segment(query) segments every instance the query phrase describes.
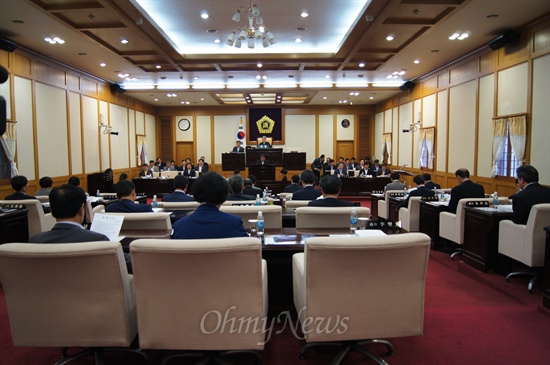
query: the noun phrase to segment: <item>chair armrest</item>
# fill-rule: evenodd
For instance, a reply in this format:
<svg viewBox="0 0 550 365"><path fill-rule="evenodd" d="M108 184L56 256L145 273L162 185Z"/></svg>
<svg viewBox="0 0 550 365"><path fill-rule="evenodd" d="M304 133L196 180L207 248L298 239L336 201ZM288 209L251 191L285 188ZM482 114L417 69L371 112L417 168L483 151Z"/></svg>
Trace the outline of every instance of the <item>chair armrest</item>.
<svg viewBox="0 0 550 365"><path fill-rule="evenodd" d="M295 253L292 258L293 280L293 294L294 302L297 312L302 320L305 315L305 310L303 310L306 304L306 289L305 266L305 253Z"/></svg>
<svg viewBox="0 0 550 365"><path fill-rule="evenodd" d="M56 223L56 220L51 213L47 213L46 215L45 213L45 221L44 219L45 224L44 231L48 231L51 230Z"/></svg>
<svg viewBox="0 0 550 365"><path fill-rule="evenodd" d="M526 232L526 225L516 224L510 220L504 220L499 223L499 229L498 252L502 254L522 262L524 261L524 251Z"/></svg>
<svg viewBox="0 0 550 365"><path fill-rule="evenodd" d="M456 243L461 244L459 235L457 231L457 223L456 214L448 212L441 212L439 216L439 226L440 236L444 238L452 241Z"/></svg>
<svg viewBox="0 0 550 365"><path fill-rule="evenodd" d="M264 317L267 317L268 311L268 280L267 263L265 259L261 259L262 280L263 301L264 303Z"/></svg>

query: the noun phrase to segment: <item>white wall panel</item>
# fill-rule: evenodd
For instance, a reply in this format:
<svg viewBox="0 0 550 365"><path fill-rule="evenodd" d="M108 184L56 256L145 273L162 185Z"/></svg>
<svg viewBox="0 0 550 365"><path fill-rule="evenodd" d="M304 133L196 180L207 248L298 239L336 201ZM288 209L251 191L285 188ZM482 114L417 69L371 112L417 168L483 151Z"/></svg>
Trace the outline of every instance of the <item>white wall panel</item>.
<svg viewBox="0 0 550 365"><path fill-rule="evenodd" d="M404 129L408 129L413 119L412 117L413 113L413 103L407 103L400 106L398 116L399 114L399 128L397 133L399 134L399 147L398 151L399 155L398 160L398 166L406 165L411 166L412 164L412 146L413 134L412 132L406 133L401 132Z"/></svg>
<svg viewBox="0 0 550 365"><path fill-rule="evenodd" d="M91 173L100 171L100 163L99 140L98 136L99 134L99 126L98 100L87 96L82 96L82 111L84 135L84 155L85 173Z"/></svg>
<svg viewBox="0 0 550 365"><path fill-rule="evenodd" d="M100 133L100 160L101 162L100 169L104 170L111 167L110 153L109 134ZM100 100L99 105L100 121L107 125L112 125L109 117L109 103ZM103 132L104 127L101 131Z"/></svg>
<svg viewBox="0 0 550 365"><path fill-rule="evenodd" d="M505 115L526 112L527 110L527 101L528 95L527 91L528 81L528 67L527 63L523 63L516 66L503 70L498 73L498 90L497 115Z"/></svg>
<svg viewBox="0 0 550 365"><path fill-rule="evenodd" d="M136 142L135 123L135 110L129 110L128 117L128 122L129 144L129 157L130 167L136 167L138 163L138 158Z"/></svg>
<svg viewBox="0 0 550 365"><path fill-rule="evenodd" d="M32 99L32 88L31 81L27 79L15 76L14 81L15 114L17 122L16 128L17 130L17 139L16 156L17 167L20 174L25 176L30 180L36 179L35 172L34 145L33 119L32 110L29 106L33 104Z"/></svg>
<svg viewBox="0 0 550 365"><path fill-rule="evenodd" d="M12 114L11 105L11 86L8 78L8 81L4 82L5 83L0 83L0 96L4 97L4 98L6 102L6 118L9 120L15 118Z"/></svg>
<svg viewBox="0 0 550 365"><path fill-rule="evenodd" d="M479 122L478 129L478 146L477 169L477 175L479 176L490 177L492 170L492 141L493 129L492 122L494 106L494 74L491 74L484 77L480 78L479 91L479 113L478 118Z"/></svg>
<svg viewBox="0 0 550 365"><path fill-rule="evenodd" d="M392 145L391 164L394 166L402 164L399 160L399 152L401 141L401 137L399 129L399 114L398 107L394 107L392 113ZM382 156L378 157L382 162Z"/></svg>
<svg viewBox="0 0 550 365"><path fill-rule="evenodd" d="M237 134L239 130L240 118L244 121L247 119L244 115L235 115L231 116L214 116L214 156L213 163L221 165L221 154L223 153L230 152L235 145L235 141L237 140Z"/></svg>
<svg viewBox="0 0 550 365"><path fill-rule="evenodd" d="M420 119L423 127L436 127L436 94L435 94L424 97L422 100L422 111L420 115ZM415 116L415 122L418 121L418 115L415 110L414 118Z"/></svg>
<svg viewBox="0 0 550 365"><path fill-rule="evenodd" d="M194 130L193 116L176 116L175 118L176 138L176 142L193 142ZM178 123L181 119L185 119L190 120L191 124L190 128L186 131L181 131L178 127Z"/></svg>
<svg viewBox="0 0 550 365"><path fill-rule="evenodd" d="M449 140L449 171L453 172L462 167L467 168L473 176L475 173L474 169L475 131L476 107L476 95L477 79L469 82L450 88L449 115L449 134L451 138Z"/></svg>
<svg viewBox="0 0 550 365"><path fill-rule="evenodd" d="M539 175L539 182L546 185L550 184L550 120L550 54L542 57L535 59L533 63L533 88L531 132L530 157L529 163L537 168Z"/></svg>
<svg viewBox="0 0 550 365"><path fill-rule="evenodd" d="M319 155L323 154L327 157L333 158L334 154L334 123L334 119L333 115L319 115ZM310 131L308 134L309 135L313 134ZM306 161L308 163L310 162Z"/></svg>
<svg viewBox="0 0 550 365"><path fill-rule="evenodd" d="M384 128L383 133L390 133L393 131L392 122L392 109L389 109L384 112L385 113L384 118Z"/></svg>
<svg viewBox="0 0 550 365"><path fill-rule="evenodd" d="M417 132L412 133L412 145L411 160L411 164L407 164L410 166L414 166L416 168L420 168L419 150L421 149L420 142L420 134L417 130ZM415 122L422 121L422 115L423 99L418 99L413 102L413 106L412 117L411 123Z"/></svg>
<svg viewBox="0 0 550 365"><path fill-rule="evenodd" d="M129 145L128 138L129 134L128 121L128 109L114 104L110 104L110 117L112 129L114 132L118 132L118 135L110 135L111 168L116 169L128 168L130 166L129 151Z"/></svg>
<svg viewBox="0 0 550 365"><path fill-rule="evenodd" d="M83 173L82 157L81 120L81 115L80 94L69 92L69 115L70 141L71 169L70 174L79 174Z"/></svg>
<svg viewBox="0 0 550 365"><path fill-rule="evenodd" d="M354 135L355 128L355 124L354 115L337 115L337 140L342 141L350 141L355 139L355 133ZM341 121L345 119L349 120L350 124L348 128L344 128Z"/></svg>
<svg viewBox="0 0 550 365"><path fill-rule="evenodd" d="M436 151L435 155L436 163L436 170L444 172L447 171L446 166L446 161L447 155L446 151L447 147L447 129L448 107L448 90L443 90L437 94L437 112L436 145Z"/></svg>
<svg viewBox="0 0 550 365"><path fill-rule="evenodd" d="M376 114L374 120L374 149L372 152L373 156L382 156L383 141L382 137L384 129L384 117L385 113L381 112Z"/></svg>
<svg viewBox="0 0 550 365"><path fill-rule="evenodd" d="M145 117L143 112L137 111L136 112L136 117L135 115L136 123L136 134L141 135L145 135Z"/></svg>
<svg viewBox="0 0 550 365"><path fill-rule="evenodd" d="M35 83L36 97L36 123L39 176L60 176L69 175L69 158L67 118L67 100L66 91L62 89L40 83Z"/></svg>
<svg viewBox="0 0 550 365"><path fill-rule="evenodd" d="M156 127L156 121L155 116L148 114L144 114L144 118L146 137L146 142L147 160L155 159L157 154L156 130L155 125Z"/></svg>
<svg viewBox="0 0 550 365"><path fill-rule="evenodd" d="M301 147L301 152L306 152L306 167L316 158L315 153L315 138L304 138L304 136L311 136L313 131L315 131L315 115L287 115L285 118L285 142L286 146L296 146ZM320 149L320 154L328 155Z"/></svg>
<svg viewBox="0 0 550 365"><path fill-rule="evenodd" d="M214 160L212 160L212 152L211 129L211 116L196 116L196 129L197 143L196 141L197 161L200 156L205 156L205 162L209 163ZM236 136L237 132L235 132L235 137L233 143L237 140ZM246 126L244 122L245 127L245 134L246 132ZM187 118L191 121L193 119Z"/></svg>

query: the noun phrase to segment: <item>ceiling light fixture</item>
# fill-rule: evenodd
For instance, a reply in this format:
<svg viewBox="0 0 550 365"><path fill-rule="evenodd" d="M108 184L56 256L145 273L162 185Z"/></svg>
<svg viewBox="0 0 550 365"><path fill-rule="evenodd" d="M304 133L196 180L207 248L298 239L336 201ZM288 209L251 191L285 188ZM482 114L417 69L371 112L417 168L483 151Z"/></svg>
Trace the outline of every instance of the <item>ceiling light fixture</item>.
<svg viewBox="0 0 550 365"><path fill-rule="evenodd" d="M120 40L120 43L125 44L129 43L129 41L128 40L123 38L123 39Z"/></svg>
<svg viewBox="0 0 550 365"><path fill-rule="evenodd" d="M449 40L456 40L454 39L462 40L468 38L469 35L466 33L458 34L460 33L455 33L449 37Z"/></svg>
<svg viewBox="0 0 550 365"><path fill-rule="evenodd" d="M47 37L43 40L51 44L64 44L65 42L64 40L58 37L52 37L54 38Z"/></svg>
<svg viewBox="0 0 550 365"><path fill-rule="evenodd" d="M248 25L238 27L230 32L227 39L227 44L240 49L242 42L246 42L247 46L251 49L255 48L255 39L261 42L264 48L266 48L276 43L276 40L272 32L263 25L263 18L260 10L257 4L253 3L251 0L249 5L239 7L231 19L236 22L240 22L241 16L241 12L247 15L248 21Z"/></svg>
<svg viewBox="0 0 550 365"><path fill-rule="evenodd" d="M363 68L365 65L365 63L364 62L360 62L359 65L359 67Z"/></svg>
<svg viewBox="0 0 550 365"><path fill-rule="evenodd" d="M391 41L395 39L394 38L392 35L388 35L386 38L387 41Z"/></svg>
<svg viewBox="0 0 550 365"><path fill-rule="evenodd" d="M305 11L304 10L301 14L301 17L304 18L308 17L309 14Z"/></svg>

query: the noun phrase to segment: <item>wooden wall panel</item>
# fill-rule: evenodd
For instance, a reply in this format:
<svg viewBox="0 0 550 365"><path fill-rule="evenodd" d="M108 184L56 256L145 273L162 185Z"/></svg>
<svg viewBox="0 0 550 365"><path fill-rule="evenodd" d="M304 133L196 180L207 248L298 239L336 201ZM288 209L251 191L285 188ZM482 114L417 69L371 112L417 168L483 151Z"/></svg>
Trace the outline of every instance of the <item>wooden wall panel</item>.
<svg viewBox="0 0 550 365"><path fill-rule="evenodd" d="M9 53L5 51L0 50L0 65L1 65L7 69L11 69L11 67Z"/></svg>
<svg viewBox="0 0 550 365"><path fill-rule="evenodd" d="M67 76L67 86L70 91L80 91L80 76L70 73L68 73Z"/></svg>
<svg viewBox="0 0 550 365"><path fill-rule="evenodd" d="M505 47L498 50L498 67L503 68L523 62L528 60L529 56L529 47L528 38L524 35L522 35L522 38L513 42Z"/></svg>
<svg viewBox="0 0 550 365"><path fill-rule="evenodd" d="M479 59L479 71L481 74L490 73L495 71L495 52L491 52L484 55L481 55Z"/></svg>
<svg viewBox="0 0 550 365"><path fill-rule="evenodd" d="M438 85L438 78L435 76L422 82L422 95L427 95L435 93L437 89Z"/></svg>
<svg viewBox="0 0 550 365"><path fill-rule="evenodd" d="M473 79L477 76L478 72L477 73L478 69L477 58L466 63L460 65L450 70L450 85L456 85Z"/></svg>
<svg viewBox="0 0 550 365"><path fill-rule="evenodd" d="M550 50L550 25L547 25L541 29L535 30L533 34L533 53L536 54Z"/></svg>
<svg viewBox="0 0 550 365"><path fill-rule="evenodd" d="M82 93L85 95L92 97L97 97L98 93L98 87L97 82L92 81L82 77L81 81L81 85Z"/></svg>
<svg viewBox="0 0 550 365"><path fill-rule="evenodd" d="M438 76L438 83L437 87L440 88L444 88L448 87L449 83L449 74L447 71L439 75Z"/></svg>
<svg viewBox="0 0 550 365"><path fill-rule="evenodd" d="M58 69L40 62L36 61L34 65L35 77L35 81L40 81L47 84L60 87L65 88L67 84L67 76L65 71Z"/></svg>
<svg viewBox="0 0 550 365"><path fill-rule="evenodd" d="M13 53L13 71L16 75L28 78L32 77L32 63L30 58L18 53Z"/></svg>

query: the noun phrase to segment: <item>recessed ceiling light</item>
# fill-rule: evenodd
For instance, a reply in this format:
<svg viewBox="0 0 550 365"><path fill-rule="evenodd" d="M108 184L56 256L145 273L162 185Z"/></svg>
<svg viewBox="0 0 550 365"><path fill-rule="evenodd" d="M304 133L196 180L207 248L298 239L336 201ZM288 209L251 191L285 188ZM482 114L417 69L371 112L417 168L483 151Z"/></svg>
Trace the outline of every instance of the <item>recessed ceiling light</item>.
<svg viewBox="0 0 550 365"><path fill-rule="evenodd" d="M201 12L201 18L203 19L207 19L209 18L209 14L205 11Z"/></svg>
<svg viewBox="0 0 550 365"><path fill-rule="evenodd" d="M77 54L80 56L85 56L88 54L84 52L81 52Z"/></svg>
<svg viewBox="0 0 550 365"><path fill-rule="evenodd" d="M365 65L365 63L364 62L360 62L359 65L359 67L363 68Z"/></svg>
<svg viewBox="0 0 550 365"><path fill-rule="evenodd" d="M262 63L258 62L257 65L258 68L260 68L264 65Z"/></svg>
<svg viewBox="0 0 550 365"><path fill-rule="evenodd" d="M194 76L193 78L194 80L198 80L199 78L199 76Z"/></svg>
<svg viewBox="0 0 550 365"><path fill-rule="evenodd" d="M154 101L158 101L158 98L155 98Z"/></svg>
<svg viewBox="0 0 550 365"><path fill-rule="evenodd" d="M155 65L156 69L160 69L161 67L161 65L156 65L156 67Z"/></svg>
<svg viewBox="0 0 550 365"><path fill-rule="evenodd" d="M12 23L19 24L24 24L24 21L22 20L12 20Z"/></svg>
<svg viewBox="0 0 550 365"><path fill-rule="evenodd" d="M202 101L206 100L204 98L200 98L201 102Z"/></svg>
<svg viewBox="0 0 550 365"><path fill-rule="evenodd" d="M65 42L64 40L58 37L52 37L54 38L48 37L47 37L43 40L53 45L54 44L64 44Z"/></svg>
<svg viewBox="0 0 550 365"><path fill-rule="evenodd" d="M374 96L370 96L369 99L372 100L374 99Z"/></svg>
<svg viewBox="0 0 550 365"><path fill-rule="evenodd" d="M486 16L488 18L496 18L500 16L497 14L491 14Z"/></svg>
<svg viewBox="0 0 550 365"><path fill-rule="evenodd" d="M222 41L218 38L214 40L214 43L219 43Z"/></svg>
<svg viewBox="0 0 550 365"><path fill-rule="evenodd" d="M415 64L419 64L420 62L421 61L417 59L415 60L414 61Z"/></svg>
<svg viewBox="0 0 550 365"><path fill-rule="evenodd" d="M392 35L388 35L386 38L387 41L391 41L395 39L394 38Z"/></svg>
<svg viewBox="0 0 550 365"><path fill-rule="evenodd" d="M102 67L105 67L106 65L106 63L102 63L104 62L100 63L101 68Z"/></svg>
<svg viewBox="0 0 550 365"><path fill-rule="evenodd" d="M432 53L437 53L440 51L436 49L429 51Z"/></svg>
<svg viewBox="0 0 550 365"><path fill-rule="evenodd" d="M324 76L326 79L330 78L330 74L329 76L328 74Z"/></svg>
<svg viewBox="0 0 550 365"><path fill-rule="evenodd" d="M308 17L308 15L309 15L307 11L303 11L301 14L301 17L304 18Z"/></svg>
<svg viewBox="0 0 550 365"><path fill-rule="evenodd" d="M327 96L325 96L324 95L323 100L326 100L327 98Z"/></svg>
<svg viewBox="0 0 550 365"><path fill-rule="evenodd" d="M227 77L228 79L232 79L235 77L232 75L228 75Z"/></svg>
<svg viewBox="0 0 550 365"><path fill-rule="evenodd" d="M124 44L128 44L126 43L130 42L126 39L124 38L120 40L120 43Z"/></svg>
<svg viewBox="0 0 550 365"><path fill-rule="evenodd" d="M297 43L301 43L302 41L302 39L300 38L296 38L295 41Z"/></svg>

